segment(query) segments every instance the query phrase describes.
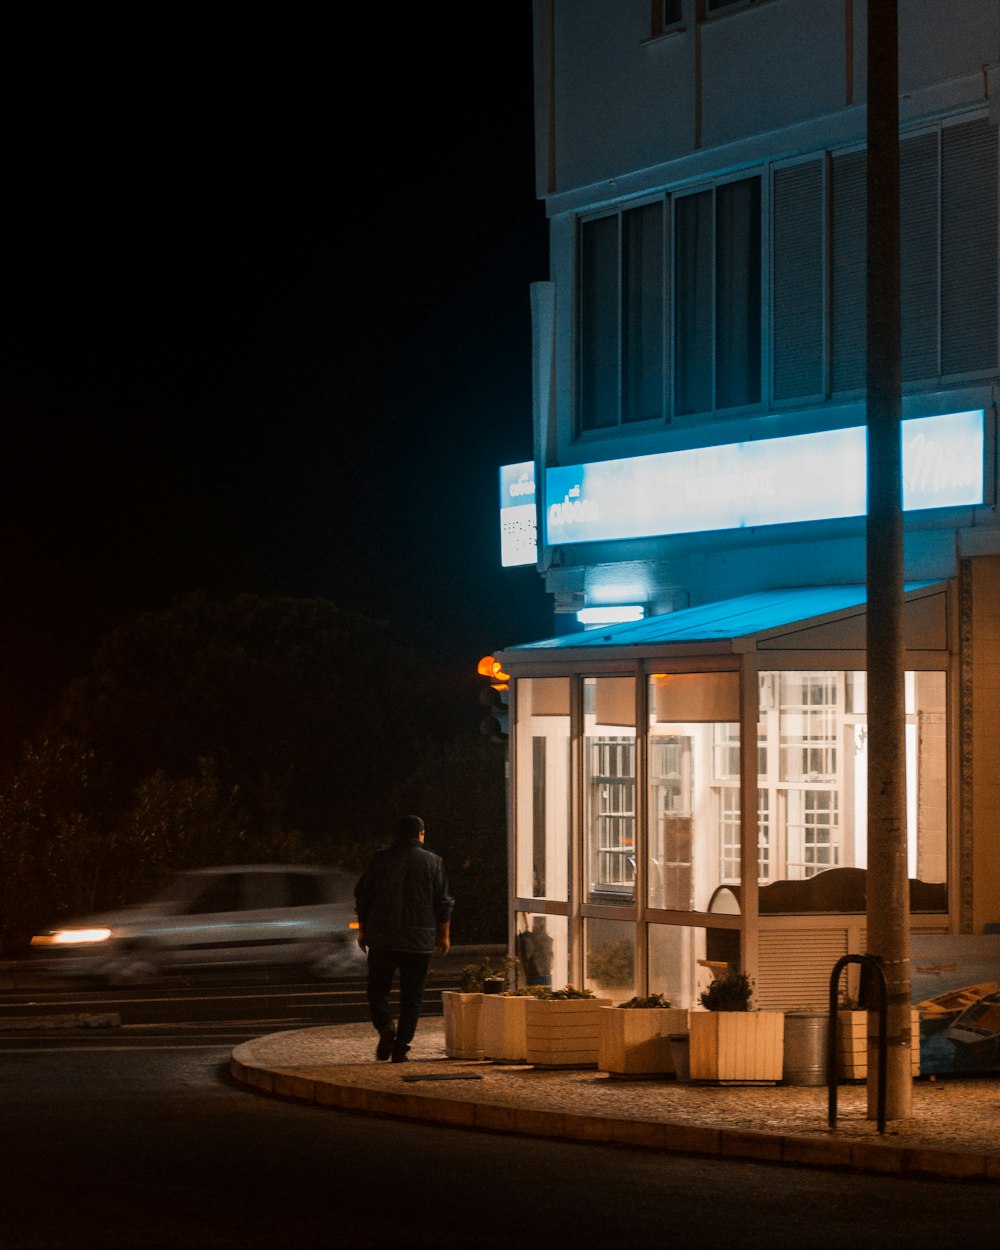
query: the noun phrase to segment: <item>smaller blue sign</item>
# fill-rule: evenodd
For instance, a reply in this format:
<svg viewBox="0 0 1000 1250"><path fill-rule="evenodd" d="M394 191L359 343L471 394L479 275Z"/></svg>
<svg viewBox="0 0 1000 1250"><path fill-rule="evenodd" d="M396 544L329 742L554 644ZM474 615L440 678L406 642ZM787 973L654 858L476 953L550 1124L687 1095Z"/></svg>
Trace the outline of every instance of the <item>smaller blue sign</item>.
<svg viewBox="0 0 1000 1250"><path fill-rule="evenodd" d="M529 461L500 467L500 506L501 562L504 567L535 564L537 560L537 517L534 463Z"/></svg>

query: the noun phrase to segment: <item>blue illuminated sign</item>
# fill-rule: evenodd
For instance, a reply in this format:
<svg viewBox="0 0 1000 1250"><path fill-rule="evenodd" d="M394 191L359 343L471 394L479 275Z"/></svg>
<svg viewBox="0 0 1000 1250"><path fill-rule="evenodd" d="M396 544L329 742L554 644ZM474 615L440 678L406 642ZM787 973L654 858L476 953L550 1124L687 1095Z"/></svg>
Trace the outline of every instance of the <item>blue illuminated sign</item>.
<svg viewBox="0 0 1000 1250"><path fill-rule="evenodd" d="M549 546L863 516L866 512L866 429L859 427L571 466L550 467L546 472L545 540ZM976 410L904 421L902 428L903 506L906 511L982 504L984 497L984 412Z"/></svg>
<svg viewBox="0 0 1000 1250"><path fill-rule="evenodd" d="M537 521L535 479L533 461L500 467L501 564L505 567L537 563Z"/></svg>

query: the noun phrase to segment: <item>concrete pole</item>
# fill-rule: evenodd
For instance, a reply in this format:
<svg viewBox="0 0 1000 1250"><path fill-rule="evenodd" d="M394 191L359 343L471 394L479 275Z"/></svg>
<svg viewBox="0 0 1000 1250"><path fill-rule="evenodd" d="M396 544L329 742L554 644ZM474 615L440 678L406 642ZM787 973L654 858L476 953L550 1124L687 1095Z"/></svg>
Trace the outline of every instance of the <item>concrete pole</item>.
<svg viewBox="0 0 1000 1250"><path fill-rule="evenodd" d="M903 577L899 224L898 0L868 0L867 151L867 404L868 469L867 570L868 814L867 949L883 961L888 985L888 1039L886 1119L902 1119L912 1114L912 1088L910 1048L910 931L906 833ZM877 1118L877 1046L868 1043L868 1119Z"/></svg>

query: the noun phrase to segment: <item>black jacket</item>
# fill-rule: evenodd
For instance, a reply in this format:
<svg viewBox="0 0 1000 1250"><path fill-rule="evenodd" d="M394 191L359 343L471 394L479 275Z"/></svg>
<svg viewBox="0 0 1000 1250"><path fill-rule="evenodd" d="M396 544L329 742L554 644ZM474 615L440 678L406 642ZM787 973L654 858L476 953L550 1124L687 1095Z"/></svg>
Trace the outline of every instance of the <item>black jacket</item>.
<svg viewBox="0 0 1000 1250"><path fill-rule="evenodd" d="M442 859L424 847L418 839L397 842L375 853L355 888L356 909L368 947L414 953L431 953L435 948L438 926L451 919L454 902L449 890Z"/></svg>

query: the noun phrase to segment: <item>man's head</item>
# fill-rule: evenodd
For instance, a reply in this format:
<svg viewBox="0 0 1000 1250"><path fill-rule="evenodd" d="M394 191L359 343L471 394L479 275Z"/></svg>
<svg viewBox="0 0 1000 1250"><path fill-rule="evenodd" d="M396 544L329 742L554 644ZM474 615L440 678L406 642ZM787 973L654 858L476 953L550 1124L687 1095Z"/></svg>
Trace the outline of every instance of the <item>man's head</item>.
<svg viewBox="0 0 1000 1250"><path fill-rule="evenodd" d="M400 818L397 829L397 838L402 841L423 840L425 829L424 822L419 816L409 815Z"/></svg>

